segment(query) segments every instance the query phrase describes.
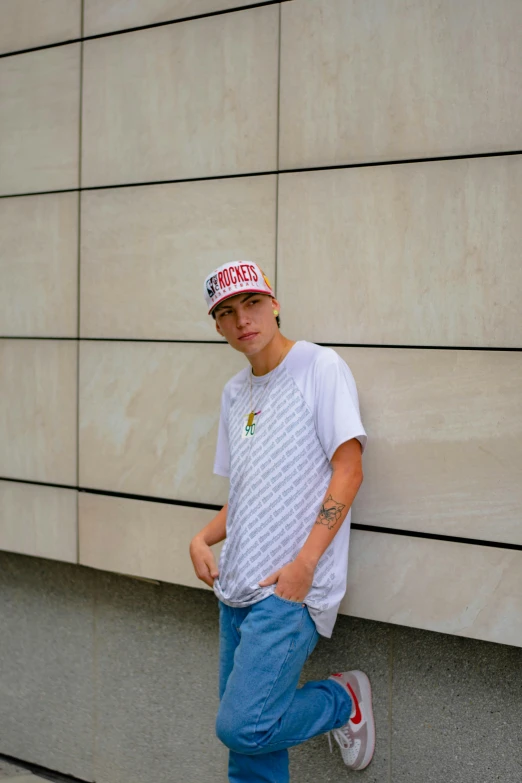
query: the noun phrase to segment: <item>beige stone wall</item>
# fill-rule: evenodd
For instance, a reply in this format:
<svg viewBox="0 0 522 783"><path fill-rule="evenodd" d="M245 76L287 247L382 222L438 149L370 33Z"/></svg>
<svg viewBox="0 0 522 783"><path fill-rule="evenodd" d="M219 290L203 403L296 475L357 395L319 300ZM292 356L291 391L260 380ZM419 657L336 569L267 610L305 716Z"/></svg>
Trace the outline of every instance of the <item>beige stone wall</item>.
<svg viewBox="0 0 522 783"><path fill-rule="evenodd" d="M348 588L342 611L355 616L522 646L522 120L522 4L517 0L417 0L294 0L235 10L244 0L158 0L140 4L124 0L4 0L0 10L0 94L0 549L196 587L187 551L190 537L227 498L227 482L211 474L221 388L244 361L219 341L203 305L202 278L209 269L233 258L256 259L276 282L287 336L334 345L354 372L369 441L364 463L365 481L354 505Z"/></svg>

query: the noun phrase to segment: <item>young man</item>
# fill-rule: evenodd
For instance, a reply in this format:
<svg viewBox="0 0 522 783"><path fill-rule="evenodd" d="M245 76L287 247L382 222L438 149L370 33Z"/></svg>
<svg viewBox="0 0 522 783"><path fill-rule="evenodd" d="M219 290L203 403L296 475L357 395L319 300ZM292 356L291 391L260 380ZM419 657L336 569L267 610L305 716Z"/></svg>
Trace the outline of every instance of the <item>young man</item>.
<svg viewBox="0 0 522 783"><path fill-rule="evenodd" d="M279 330L279 304L268 280L256 263L239 261L225 264L207 276L203 292L218 333L247 358L250 365L233 377L223 390L214 473L230 478L229 502L191 542L190 553L197 577L213 588L220 605L220 706L216 723L217 736L229 749L229 783L288 783L288 748L321 733L332 732L340 746L345 763L352 769L362 769L370 763L376 742L369 679L360 671L343 672L297 688L301 669L321 636L330 637L346 584L351 505L363 480L361 458L367 436L360 419L356 385L347 364L332 349L284 337ZM218 569L210 546L224 540Z"/></svg>

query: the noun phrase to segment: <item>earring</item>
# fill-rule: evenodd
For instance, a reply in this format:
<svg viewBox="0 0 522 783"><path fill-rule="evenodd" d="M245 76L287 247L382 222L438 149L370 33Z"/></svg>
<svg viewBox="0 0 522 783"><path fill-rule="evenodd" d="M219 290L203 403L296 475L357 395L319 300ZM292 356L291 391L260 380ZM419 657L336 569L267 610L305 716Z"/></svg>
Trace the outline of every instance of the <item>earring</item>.
<svg viewBox="0 0 522 783"><path fill-rule="evenodd" d="M280 315L279 314L279 311L277 310L273 310L273 314L276 316Z"/></svg>

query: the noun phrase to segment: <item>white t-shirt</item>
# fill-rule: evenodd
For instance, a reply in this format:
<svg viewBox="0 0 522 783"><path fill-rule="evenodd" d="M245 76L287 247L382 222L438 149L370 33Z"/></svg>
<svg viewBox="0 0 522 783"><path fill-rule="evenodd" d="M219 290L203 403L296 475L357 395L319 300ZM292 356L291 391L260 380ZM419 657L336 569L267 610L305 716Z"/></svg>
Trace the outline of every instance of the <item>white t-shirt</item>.
<svg viewBox="0 0 522 783"><path fill-rule="evenodd" d="M367 437L360 418L356 385L349 367L334 350L305 341L297 341L277 368L262 376L253 376L250 366L237 373L223 389L214 473L230 478L226 538L219 561L219 576L214 582L214 592L220 600L233 607L243 607L256 603L274 592L276 585L261 588L258 583L283 566L295 559L315 523L332 476L331 458L340 444L356 436L365 451ZM316 567L312 586L305 600L319 633L327 637L331 636L340 603L346 589L351 510ZM253 429L248 429L247 415L251 411L250 378L255 416Z"/></svg>

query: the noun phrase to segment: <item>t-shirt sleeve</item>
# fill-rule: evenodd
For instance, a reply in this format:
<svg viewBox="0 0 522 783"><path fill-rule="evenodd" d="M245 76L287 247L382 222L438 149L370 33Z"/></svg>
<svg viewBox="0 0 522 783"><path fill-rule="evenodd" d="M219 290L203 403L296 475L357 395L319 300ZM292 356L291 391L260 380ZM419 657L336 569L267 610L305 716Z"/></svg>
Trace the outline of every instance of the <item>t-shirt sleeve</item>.
<svg viewBox="0 0 522 783"><path fill-rule="evenodd" d="M217 441L213 473L226 477L230 477L230 459L229 442L228 423L229 401L229 397L226 386L222 393L221 402L220 417L219 421Z"/></svg>
<svg viewBox="0 0 522 783"><path fill-rule="evenodd" d="M339 355L332 351L331 355L317 362L315 369L315 376L314 415L316 429L327 458L331 460L337 448L343 443L353 438L358 438L364 453L367 440L367 435L360 418L360 414L357 389L353 375L349 367Z"/></svg>

